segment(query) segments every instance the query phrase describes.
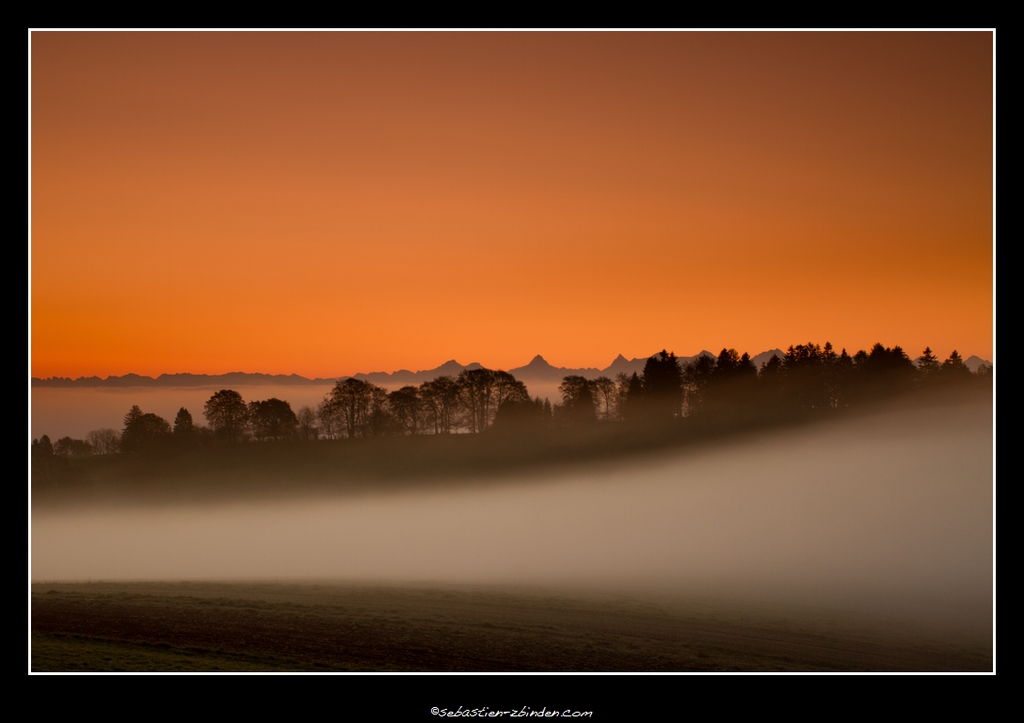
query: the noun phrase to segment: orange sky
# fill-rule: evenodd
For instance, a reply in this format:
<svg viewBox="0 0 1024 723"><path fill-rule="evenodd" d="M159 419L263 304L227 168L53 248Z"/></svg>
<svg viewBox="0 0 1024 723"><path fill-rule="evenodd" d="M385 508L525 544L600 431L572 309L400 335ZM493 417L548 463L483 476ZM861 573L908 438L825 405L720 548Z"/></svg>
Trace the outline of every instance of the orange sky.
<svg viewBox="0 0 1024 723"><path fill-rule="evenodd" d="M992 33L158 33L34 32L31 36L31 236L32 372L33 376L250 372L335 376L360 371L431 368L450 358L500 368L519 366L539 352L558 366L606 366L620 352L631 358L666 348L684 356L729 346L751 353L811 341L850 349L899 344L915 356L928 344L943 358L953 349L992 359Z"/></svg>

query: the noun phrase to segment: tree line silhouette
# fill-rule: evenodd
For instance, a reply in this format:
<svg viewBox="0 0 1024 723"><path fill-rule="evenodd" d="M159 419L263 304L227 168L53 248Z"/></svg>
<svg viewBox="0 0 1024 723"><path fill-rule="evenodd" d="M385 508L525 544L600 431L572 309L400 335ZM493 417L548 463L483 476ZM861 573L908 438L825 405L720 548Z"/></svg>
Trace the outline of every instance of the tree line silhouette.
<svg viewBox="0 0 1024 723"><path fill-rule="evenodd" d="M196 424L190 412L181 407L173 423L133 406L125 416L123 430L93 430L84 441L67 437L52 443L46 434L32 443L33 460L115 453L138 453L174 445L351 439L403 435L438 435L519 432L593 425L671 425L683 420L693 424L754 423L827 415L846 408L911 393L944 388L991 387L992 367L985 365L973 374L955 350L941 363L928 347L915 362L898 346L888 348L879 343L850 357L844 348L838 355L830 343L790 346L783 356L773 356L757 370L748 354L724 348L717 357L702 355L686 363L664 350L648 359L641 374L597 377L565 376L558 388L562 399L554 404L528 394L525 384L506 371L478 368L391 391L355 377L339 380L316 408L305 406L294 412L288 402L275 398L246 403L237 391L226 389L214 393L203 407L206 425Z"/></svg>

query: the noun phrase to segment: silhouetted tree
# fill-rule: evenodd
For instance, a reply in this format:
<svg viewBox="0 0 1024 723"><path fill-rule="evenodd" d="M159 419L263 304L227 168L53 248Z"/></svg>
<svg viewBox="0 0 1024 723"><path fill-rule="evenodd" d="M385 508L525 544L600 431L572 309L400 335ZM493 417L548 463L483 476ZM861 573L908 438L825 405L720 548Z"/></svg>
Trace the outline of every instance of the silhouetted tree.
<svg viewBox="0 0 1024 723"><path fill-rule="evenodd" d="M708 355L701 354L685 364L682 370L682 390L687 416L698 416L704 409L705 392L714 370L716 363L715 358Z"/></svg>
<svg viewBox="0 0 1024 723"><path fill-rule="evenodd" d="M276 398L272 398L264 401L252 401L248 407L248 421L252 435L258 440L280 440L293 438L296 434L298 421L288 402Z"/></svg>
<svg viewBox="0 0 1024 723"><path fill-rule="evenodd" d="M366 436L380 436L401 432L401 428L391 413L389 402L390 393L383 387L372 385L370 395L364 434Z"/></svg>
<svg viewBox="0 0 1024 723"><path fill-rule="evenodd" d="M754 401L753 397L756 390L757 371L747 353L740 355L735 349L723 347L707 380L704 402L708 413L716 417L736 418L741 409L750 406Z"/></svg>
<svg viewBox="0 0 1024 723"><path fill-rule="evenodd" d="M823 387L823 400L826 408L836 409L844 404L844 385L845 381L842 366L841 355L836 354L830 342L826 341L822 351L821 364L821 375Z"/></svg>
<svg viewBox="0 0 1024 723"><path fill-rule="evenodd" d="M127 429L137 424L144 414L138 405L133 405L125 416L124 419L124 428Z"/></svg>
<svg viewBox="0 0 1024 723"><path fill-rule="evenodd" d="M740 357L738 352L734 349L723 348L716 360L716 364L711 374L711 379L724 381L732 378L736 373L740 365Z"/></svg>
<svg viewBox="0 0 1024 723"><path fill-rule="evenodd" d="M852 385L854 384L854 362L844 347L838 356L832 362L827 365L826 373L827 395L829 403L835 408L840 408L848 406L851 400Z"/></svg>
<svg viewBox="0 0 1024 723"><path fill-rule="evenodd" d="M545 429L551 422L551 407L547 400L536 399L507 398L499 404L495 417L493 428L496 433L523 432L537 431Z"/></svg>
<svg viewBox="0 0 1024 723"><path fill-rule="evenodd" d="M51 480L52 471L55 461L52 444L49 437L45 434L39 439L34 439L31 448L31 468L33 483L38 482L47 482Z"/></svg>
<svg viewBox="0 0 1024 723"><path fill-rule="evenodd" d="M762 415L768 418L776 418L780 413L784 391L782 363L782 359L778 355L773 355L763 363L758 373L758 391L757 404Z"/></svg>
<svg viewBox="0 0 1024 723"><path fill-rule="evenodd" d="M831 408L826 386L825 354L820 346L812 342L789 347L782 359L782 375L786 405L790 411L819 412ZM826 345L831 352L831 343Z"/></svg>
<svg viewBox="0 0 1024 723"><path fill-rule="evenodd" d="M941 365L938 359L929 347L926 347L921 356L917 360L917 368L923 373L925 377L929 377L939 370Z"/></svg>
<svg viewBox="0 0 1024 723"><path fill-rule="evenodd" d="M317 412L308 406L303 406L296 414L298 425L297 431L300 439L308 441L318 440L319 436L319 429L317 421Z"/></svg>
<svg viewBox="0 0 1024 723"><path fill-rule="evenodd" d="M317 416L319 429L321 435L328 439L334 439L341 438L344 434L346 426L341 407L333 402L328 394L318 405L317 410Z"/></svg>
<svg viewBox="0 0 1024 723"><path fill-rule="evenodd" d="M86 441L91 445L95 454L103 455L117 453L120 447L120 433L113 429L109 428L102 428L104 429L94 430L89 432L86 437Z"/></svg>
<svg viewBox="0 0 1024 723"><path fill-rule="evenodd" d="M429 418L432 420L435 434L450 434L456 421L459 412L460 398L460 387L451 376L441 376L420 385L420 395L425 405Z"/></svg>
<svg viewBox="0 0 1024 723"><path fill-rule="evenodd" d="M33 457L44 458L49 458L53 457L53 447L50 438L44 434L40 439L34 440L32 445Z"/></svg>
<svg viewBox="0 0 1024 723"><path fill-rule="evenodd" d="M204 414L214 433L229 442L243 441L248 423L248 408L238 392L224 389L214 394L204 405Z"/></svg>
<svg viewBox="0 0 1024 723"><path fill-rule="evenodd" d="M560 418L566 423L575 425L592 423L596 421L596 406L592 389L592 382L581 376L575 375L565 376L558 389L562 396Z"/></svg>
<svg viewBox="0 0 1024 723"><path fill-rule="evenodd" d="M624 421L635 422L643 418L643 382L635 371L631 376L621 373L617 376L618 382L618 392L619 402L617 406L620 418Z"/></svg>
<svg viewBox="0 0 1024 723"><path fill-rule="evenodd" d="M607 422L613 420L616 415L616 404L618 397L616 383L606 376L602 376L592 381L592 389L594 393L595 399L599 401L599 406L604 409L600 416Z"/></svg>
<svg viewBox="0 0 1024 723"><path fill-rule="evenodd" d="M648 359L645 365L642 378L644 405L648 414L655 419L670 419L680 414L683 397L682 385L683 372L679 362L675 355L664 350Z"/></svg>
<svg viewBox="0 0 1024 723"><path fill-rule="evenodd" d="M529 402L530 398L526 387L524 383L518 380L510 373L502 370L497 370L494 374L494 385L493 402L496 416L496 411L499 406L506 401L525 402Z"/></svg>
<svg viewBox="0 0 1024 723"><path fill-rule="evenodd" d="M415 386L410 385L391 392L388 401L393 418L404 433L414 435L421 431L424 404L420 397L419 388Z"/></svg>
<svg viewBox="0 0 1024 723"><path fill-rule="evenodd" d="M951 354L942 364L940 370L944 381L954 383L967 381L971 379L971 374L970 370L963 361L961 357L955 349Z"/></svg>
<svg viewBox="0 0 1024 723"><path fill-rule="evenodd" d="M618 421L625 421L627 417L627 400L630 381L631 377L625 373L621 372L616 375L615 384L616 384L615 393L615 402L614 406L615 412L615 419Z"/></svg>
<svg viewBox="0 0 1024 723"><path fill-rule="evenodd" d="M194 433L194 425L192 416L185 407L181 407L176 415L173 427L173 434L177 437L185 437Z"/></svg>
<svg viewBox="0 0 1024 723"><path fill-rule="evenodd" d="M124 424L120 444L121 451L131 453L144 451L154 448L171 435L171 428L169 423L161 417L151 413L143 413L138 406L134 405L125 416Z"/></svg>
<svg viewBox="0 0 1024 723"><path fill-rule="evenodd" d="M77 457L91 456L93 453L92 446L84 440L78 439L74 439L68 436L60 439L53 445L53 454L58 457L68 457L72 456Z"/></svg>
<svg viewBox="0 0 1024 723"><path fill-rule="evenodd" d="M496 383L495 373L491 370L484 368L462 370L457 380L466 414L466 427L470 432L477 433L484 431L489 425L493 406L493 399Z"/></svg>
<svg viewBox="0 0 1024 723"><path fill-rule="evenodd" d="M321 419L332 431L335 436L343 432L350 438L367 435L373 431L368 428L374 402L374 390L380 388L368 382L353 378L338 381L326 397L321 409Z"/></svg>
<svg viewBox="0 0 1024 723"><path fill-rule="evenodd" d="M861 396L868 399L877 398L885 398L908 391L913 387L916 371L916 367L899 345L888 349L880 343L876 343L868 354L857 364Z"/></svg>

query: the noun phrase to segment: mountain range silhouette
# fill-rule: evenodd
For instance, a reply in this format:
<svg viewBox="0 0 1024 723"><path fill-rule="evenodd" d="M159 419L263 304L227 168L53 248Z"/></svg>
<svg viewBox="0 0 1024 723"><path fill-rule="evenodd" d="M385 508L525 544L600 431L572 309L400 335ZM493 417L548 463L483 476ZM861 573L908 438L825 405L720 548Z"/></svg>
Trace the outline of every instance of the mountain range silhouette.
<svg viewBox="0 0 1024 723"><path fill-rule="evenodd" d="M238 372L216 375L184 373L162 374L155 378L131 373L103 378L93 376L76 378L54 377L44 379L33 377L31 383L33 387L194 387L275 385L282 386L317 385L332 384L345 376L333 378L308 378L295 374L288 375ZM604 375L613 379L620 373L641 375L648 357L625 358L621 353L605 369L555 367L538 354L526 365L506 370L518 379L525 382L559 382L566 376L582 376L590 380ZM355 373L352 377L380 385L417 385L441 376L457 376L461 371L482 367L477 361L464 365L452 359L433 369L415 371L401 369L394 372ZM752 357L752 361L757 369L772 356L783 356L783 350L775 348ZM964 362L973 373L982 365L992 366L992 362L973 355ZM718 356L704 349L699 354L689 357L677 357L683 365L699 356Z"/></svg>

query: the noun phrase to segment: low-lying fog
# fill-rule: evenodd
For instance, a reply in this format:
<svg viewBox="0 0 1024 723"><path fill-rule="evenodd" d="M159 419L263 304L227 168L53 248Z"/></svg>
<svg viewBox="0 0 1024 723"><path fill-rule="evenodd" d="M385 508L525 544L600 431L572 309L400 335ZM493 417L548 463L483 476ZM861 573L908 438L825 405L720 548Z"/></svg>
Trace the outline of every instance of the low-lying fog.
<svg viewBox="0 0 1024 723"><path fill-rule="evenodd" d="M993 552L993 455L990 405L908 411L773 434L707 449L565 473L527 482L354 498L219 506L35 512L32 519L32 576L34 580L252 578L322 578L383 581L592 585L633 592L657 588L682 593L727 592L765 597L794 596L813 604L868 604L882 611L948 618L982 628L991 625Z"/></svg>

